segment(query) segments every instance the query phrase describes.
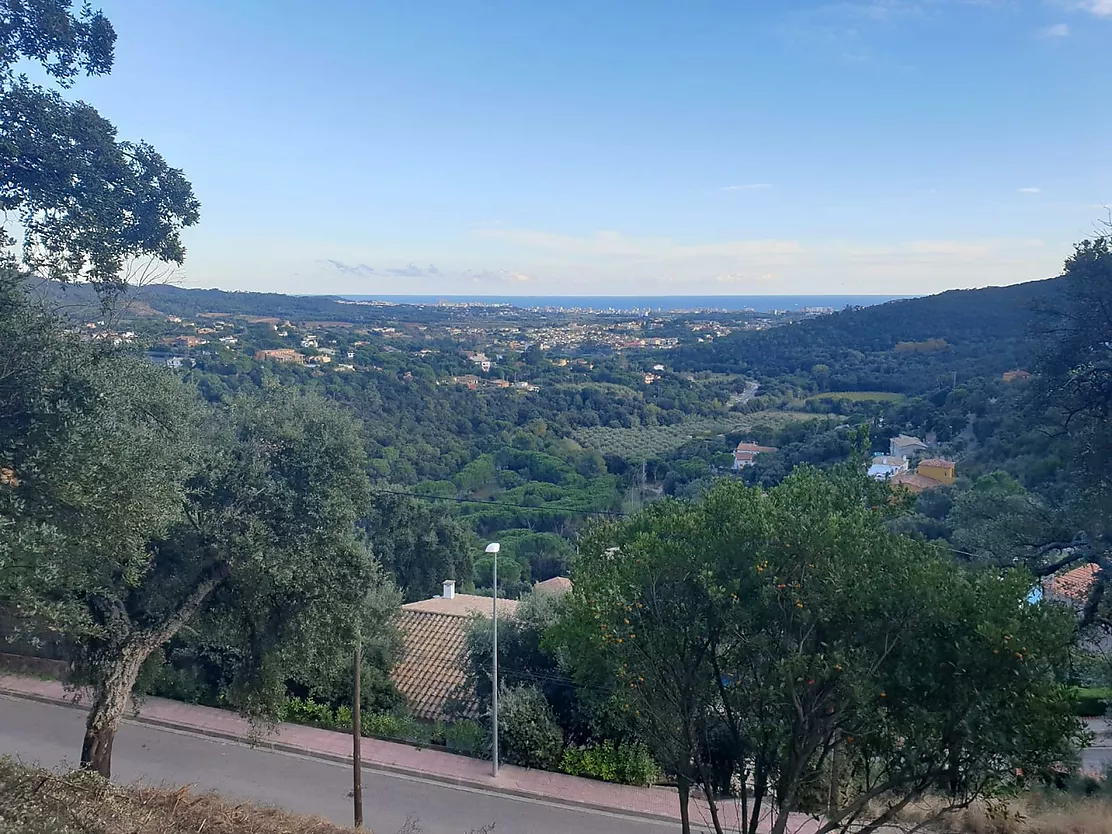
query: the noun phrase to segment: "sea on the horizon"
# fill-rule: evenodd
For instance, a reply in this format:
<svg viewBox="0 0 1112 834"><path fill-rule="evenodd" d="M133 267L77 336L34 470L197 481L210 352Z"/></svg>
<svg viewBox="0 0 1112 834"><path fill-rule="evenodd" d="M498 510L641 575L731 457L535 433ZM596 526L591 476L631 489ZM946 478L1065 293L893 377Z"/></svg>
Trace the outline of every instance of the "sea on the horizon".
<svg viewBox="0 0 1112 834"><path fill-rule="evenodd" d="M702 310L736 311L753 310L758 312L797 311L807 308L828 308L840 310L848 306L871 306L907 297L884 295L758 295L736 296L502 296L480 295L341 295L344 299L367 302L374 301L398 304L433 305L444 302L448 304L507 305L528 309L572 309L627 312L638 311L664 312Z"/></svg>

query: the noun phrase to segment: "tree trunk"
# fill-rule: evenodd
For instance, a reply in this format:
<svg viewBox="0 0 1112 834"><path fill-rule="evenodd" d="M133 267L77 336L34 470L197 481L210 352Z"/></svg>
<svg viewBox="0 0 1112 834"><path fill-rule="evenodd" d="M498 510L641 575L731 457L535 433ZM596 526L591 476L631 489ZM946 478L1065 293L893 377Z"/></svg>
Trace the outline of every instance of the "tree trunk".
<svg viewBox="0 0 1112 834"><path fill-rule="evenodd" d="M680 809L681 830L682 834L691 834L689 813L690 783L689 779L681 775L677 781L678 785Z"/></svg>
<svg viewBox="0 0 1112 834"><path fill-rule="evenodd" d="M154 650L168 641L200 612L209 596L229 574L229 567L223 562L212 566L204 577L199 580L181 606L156 627L131 633L121 644L117 654L108 661L107 673L96 687L87 722L81 757L81 767L98 773L106 778L110 778L113 741L120 722L127 708L131 693L143 663ZM123 622L130 622L121 604L117 601L114 606Z"/></svg>
<svg viewBox="0 0 1112 834"><path fill-rule="evenodd" d="M124 646L103 680L96 687L87 721L80 762L82 768L94 771L108 779L111 775L111 760L114 738L122 718L128 706L131 693L143 663L156 646L140 643L129 643Z"/></svg>

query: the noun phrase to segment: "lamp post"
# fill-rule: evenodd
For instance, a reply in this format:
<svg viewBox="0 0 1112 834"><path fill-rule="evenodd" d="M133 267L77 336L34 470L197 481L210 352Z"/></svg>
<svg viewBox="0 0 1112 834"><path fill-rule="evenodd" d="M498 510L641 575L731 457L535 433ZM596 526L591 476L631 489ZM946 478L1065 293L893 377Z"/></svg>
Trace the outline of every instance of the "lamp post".
<svg viewBox="0 0 1112 834"><path fill-rule="evenodd" d="M357 632L354 655L353 699L352 714L353 754L353 784L354 828L363 828L363 805L361 771L361 674L362 658L361 633Z"/></svg>
<svg viewBox="0 0 1112 834"><path fill-rule="evenodd" d="M498 590L497 565L500 546L496 541L487 545L485 552L491 554L493 563L493 601L492 605L493 635L492 705L492 760L493 764L492 773L493 777L497 777L499 765L498 736L499 732L498 715L498 625L497 610Z"/></svg>

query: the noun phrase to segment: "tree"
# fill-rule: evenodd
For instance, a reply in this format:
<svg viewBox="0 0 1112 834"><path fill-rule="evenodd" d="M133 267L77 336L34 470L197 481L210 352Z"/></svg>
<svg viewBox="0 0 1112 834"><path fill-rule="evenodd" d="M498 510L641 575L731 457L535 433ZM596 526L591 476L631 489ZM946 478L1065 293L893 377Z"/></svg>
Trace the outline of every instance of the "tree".
<svg viewBox="0 0 1112 834"><path fill-rule="evenodd" d="M1112 596L1106 592L1112 581L1112 547L1104 521L1112 510L1112 444L1105 429L1112 409L1112 235L1106 234L1079 243L1066 263L1059 294L1035 306L1039 315L1035 331L1042 345L1035 384L1032 388L1033 403L1054 429L1051 435L1065 446L1067 467L1065 498L1057 510L1073 528L1072 535L1062 538L1048 537L1039 548L1057 557L1050 565L1054 571L1084 561L1098 566L1082 616L1083 625L1112 630Z"/></svg>
<svg viewBox="0 0 1112 834"><path fill-rule="evenodd" d="M405 599L411 601L428 598L438 592L444 579L452 579L461 584L472 580L473 536L460 522L443 512L442 508L407 496L376 492L367 500L360 525L377 559L402 591Z"/></svg>
<svg viewBox="0 0 1112 834"><path fill-rule="evenodd" d="M13 212L21 227L23 264L55 280L89 280L109 293L120 289L125 260L143 255L180 265L185 255L179 232L199 220L199 204L181 170L170 167L150 144L117 141L115 127L87 103L66 101L57 90L30 83L25 75L15 75L19 61L36 61L63 90L81 73L93 76L111 72L116 34L103 14L86 6L76 16L71 10L71 0L0 0L0 211ZM0 226L0 247L17 242L7 229Z"/></svg>
<svg viewBox="0 0 1112 834"><path fill-rule="evenodd" d="M750 834L770 820L773 834L782 834L796 811L825 812L818 831L876 830L910 803L929 794L945 809L955 809L1017 780L1017 769L1030 779L1070 756L1080 734L1062 678L1074 632L1070 616L1053 606L1025 602L1034 580L1023 570L970 572L926 544L891 533L884 524L890 509L859 477L843 472L825 476L804 466L768 492L729 481L715 486L700 504L661 501L628 522L599 527L581 547L565 628L581 678L596 687L613 680L612 695L665 768L705 789L716 832L726 828L715 800L733 781L750 786L738 795L739 827Z"/></svg>
<svg viewBox="0 0 1112 834"><path fill-rule="evenodd" d="M324 401L282 389L239 398L220 410L206 408L170 373L117 354L102 354L44 331L36 336L73 361L61 391L76 391L60 421L43 421L37 400L4 436L0 456L9 475L0 489L0 523L6 530L0 550L0 598L26 625L59 631L69 640L75 682L91 684L94 692L81 757L82 764L109 776L113 739L141 667L149 656L187 626L206 624L234 645L226 700L255 715L274 715L294 670L322 666L338 651L348 653L373 570L368 552L356 539L354 523L368 500L365 456L357 424ZM9 344L0 347L0 365L9 366ZM59 387L60 381L48 374L45 383Z"/></svg>

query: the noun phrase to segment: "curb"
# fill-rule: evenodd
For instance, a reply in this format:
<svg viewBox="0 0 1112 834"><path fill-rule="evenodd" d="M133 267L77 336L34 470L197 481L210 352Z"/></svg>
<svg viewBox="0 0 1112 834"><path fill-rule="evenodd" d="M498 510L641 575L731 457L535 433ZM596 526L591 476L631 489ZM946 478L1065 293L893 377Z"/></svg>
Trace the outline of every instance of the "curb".
<svg viewBox="0 0 1112 834"><path fill-rule="evenodd" d="M674 824L678 822L677 817L636 810L631 810L506 787L481 781L363 760L363 768L368 771L403 776L414 777L451 786L471 789L490 794L543 802L576 810L603 812L655 822ZM351 758L323 751L310 750L279 741L260 740L256 742L242 735L215 729L193 727L141 715L128 714L123 720L127 723L148 725L199 737L233 742L257 749L271 750L334 763L351 764ZM85 711L85 707L79 702L15 690L0 686L0 695L23 700Z"/></svg>

